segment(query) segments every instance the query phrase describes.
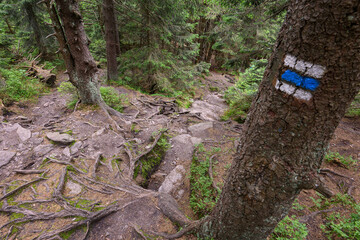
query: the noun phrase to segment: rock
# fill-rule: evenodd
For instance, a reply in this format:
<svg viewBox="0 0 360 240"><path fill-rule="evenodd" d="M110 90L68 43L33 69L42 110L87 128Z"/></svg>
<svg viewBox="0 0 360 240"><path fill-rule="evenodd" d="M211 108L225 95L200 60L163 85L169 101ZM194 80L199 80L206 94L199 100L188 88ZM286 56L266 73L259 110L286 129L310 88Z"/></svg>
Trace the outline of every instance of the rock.
<svg viewBox="0 0 360 240"><path fill-rule="evenodd" d="M102 128L96 132L93 134L92 133L92 137L99 136L103 134L105 130L105 128Z"/></svg>
<svg viewBox="0 0 360 240"><path fill-rule="evenodd" d="M37 145L36 146L42 143L44 140L43 138L32 138L31 141L33 144L33 145Z"/></svg>
<svg viewBox="0 0 360 240"><path fill-rule="evenodd" d="M186 172L184 166L180 165L176 166L165 179L158 191L170 194L180 186L183 182Z"/></svg>
<svg viewBox="0 0 360 240"><path fill-rule="evenodd" d="M211 130L212 130L214 126L213 122L203 122L205 123L201 123L190 126L188 129L190 132L192 136L204 139L204 138L208 138L211 134Z"/></svg>
<svg viewBox="0 0 360 240"><path fill-rule="evenodd" d="M0 167L1 167L9 163L14 156L15 156L16 152L8 151L0 151Z"/></svg>
<svg viewBox="0 0 360 240"><path fill-rule="evenodd" d="M51 133L47 133L46 136L48 139L54 142L59 144L63 144L67 145L70 144L76 140L71 136L67 134L61 134L57 132L53 132Z"/></svg>
<svg viewBox="0 0 360 240"><path fill-rule="evenodd" d="M31 131L22 127L19 124L19 127L17 129L17 133L19 137L23 142L29 139L30 137L31 139Z"/></svg>
<svg viewBox="0 0 360 240"><path fill-rule="evenodd" d="M4 130L7 132L11 132L17 130L20 126L17 122L16 124L5 127Z"/></svg>
<svg viewBox="0 0 360 240"><path fill-rule="evenodd" d="M81 141L77 141L79 142L75 142L75 143L72 147L71 145L70 152L71 154L75 154L79 151L83 144Z"/></svg>
<svg viewBox="0 0 360 240"><path fill-rule="evenodd" d="M81 193L82 189L81 185L78 184L71 181L67 181L66 185L66 189L67 188L70 190L69 195L74 196L75 196Z"/></svg>
<svg viewBox="0 0 360 240"><path fill-rule="evenodd" d="M69 157L71 156L70 149L69 147L66 147L63 151L62 153L66 156Z"/></svg>
<svg viewBox="0 0 360 240"><path fill-rule="evenodd" d="M227 108L225 107L221 107L217 105L213 104L210 103L205 101L197 100L192 104L191 108L188 109L190 112L191 113L195 114L200 113L200 116L204 119L208 121L210 121L219 120L219 116L221 116L225 110Z"/></svg>
<svg viewBox="0 0 360 240"><path fill-rule="evenodd" d="M34 152L37 157L41 157L50 152L54 147L52 144L48 144L46 145L40 145L34 148Z"/></svg>

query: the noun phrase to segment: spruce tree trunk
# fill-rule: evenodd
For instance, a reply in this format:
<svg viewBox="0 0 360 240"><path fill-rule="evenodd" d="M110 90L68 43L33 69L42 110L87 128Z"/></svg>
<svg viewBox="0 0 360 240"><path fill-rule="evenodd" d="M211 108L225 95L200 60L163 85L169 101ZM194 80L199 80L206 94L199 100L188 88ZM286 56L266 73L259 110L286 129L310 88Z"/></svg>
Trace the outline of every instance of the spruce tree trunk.
<svg viewBox="0 0 360 240"><path fill-rule="evenodd" d="M104 23L105 27L106 50L107 60L107 79L108 81L112 80L115 81L118 79L117 62L117 58L120 54L120 49L118 32L115 14L113 0L103 0Z"/></svg>
<svg viewBox="0 0 360 240"><path fill-rule="evenodd" d="M70 79L73 85L77 88L81 102L85 104L104 104L99 90L98 77L98 71L97 66L89 50L88 43L88 39L84 27L78 4L76 0L55 0L57 9L51 4L51 0L46 2L53 22L55 31L60 45L60 50L64 58Z"/></svg>
<svg viewBox="0 0 360 240"><path fill-rule="evenodd" d="M360 84L360 11L359 0L330 0L326 1L314 0L293 0L290 4L288 15L279 35L275 51L270 60L257 96L254 100L244 128L244 134L220 197L211 215L203 221L199 231L205 236L210 236L216 239L266 239L280 220L286 216L294 200L302 189L318 188L317 171L320 167L329 142L345 111L359 90Z"/></svg>
<svg viewBox="0 0 360 240"><path fill-rule="evenodd" d="M33 3L26 1L25 1L23 7L24 5L25 10L29 20L31 26L33 30L36 43L39 49L39 51L42 55L44 59L45 58L47 57L47 51L42 34L33 8Z"/></svg>

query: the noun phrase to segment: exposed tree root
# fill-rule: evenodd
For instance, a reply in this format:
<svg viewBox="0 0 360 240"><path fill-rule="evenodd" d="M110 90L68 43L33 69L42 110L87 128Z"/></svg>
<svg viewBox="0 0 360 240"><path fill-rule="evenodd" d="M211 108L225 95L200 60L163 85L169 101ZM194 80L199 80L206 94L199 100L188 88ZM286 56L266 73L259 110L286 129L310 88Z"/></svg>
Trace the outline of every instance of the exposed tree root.
<svg viewBox="0 0 360 240"><path fill-rule="evenodd" d="M69 173L69 177L74 181L77 182L87 188L93 191L98 192L100 193L110 195L114 193L112 191L104 190L97 189L90 186L79 179L78 177L71 173Z"/></svg>
<svg viewBox="0 0 360 240"><path fill-rule="evenodd" d="M18 191L24 188L29 186L34 183L42 180L45 180L45 178L40 177L38 178L37 178L20 186L13 190L5 194L1 197L0 196L0 201L1 201L6 198L12 195Z"/></svg>
<svg viewBox="0 0 360 240"><path fill-rule="evenodd" d="M84 172L71 163L66 161L61 161L53 159L49 159L49 162L56 163L64 165L68 165L70 166L79 173L84 174Z"/></svg>
<svg viewBox="0 0 360 240"><path fill-rule="evenodd" d="M301 223L306 223L308 222L317 215L323 213L331 212L336 211L342 208L338 207L336 208L329 209L317 211L316 212L312 212L311 214L301 217L300 220Z"/></svg>
<svg viewBox="0 0 360 240"><path fill-rule="evenodd" d="M48 170L14 170L15 173L24 174L24 175L27 174L41 174L47 171Z"/></svg>
<svg viewBox="0 0 360 240"><path fill-rule="evenodd" d="M325 175L328 177L335 183L336 183L340 190L344 190L344 188L347 188L346 193L347 194L354 199L353 195L352 197L352 192L354 188L353 183L354 183L354 179L349 177L342 174L340 174L329 169L320 169L319 173ZM347 180L349 181L338 181L332 176L336 176Z"/></svg>
<svg viewBox="0 0 360 240"><path fill-rule="evenodd" d="M178 232L174 234L170 234L154 232L149 232L151 235L158 236L162 237L166 239L176 239L181 237L192 232L192 231L196 229L200 226L202 222L200 221L196 221L194 222L193 222L189 225L184 228Z"/></svg>
<svg viewBox="0 0 360 240"><path fill-rule="evenodd" d="M139 155L135 157L134 158L131 152L127 146L125 142L121 145L124 146L125 151L127 154L129 158L129 176L128 174L129 179L133 179L134 173L134 171L137 166L138 162L141 158L145 156L152 151L160 139L163 134L163 133L167 131L167 129L163 130L161 130L159 134L156 136L154 141L148 149Z"/></svg>

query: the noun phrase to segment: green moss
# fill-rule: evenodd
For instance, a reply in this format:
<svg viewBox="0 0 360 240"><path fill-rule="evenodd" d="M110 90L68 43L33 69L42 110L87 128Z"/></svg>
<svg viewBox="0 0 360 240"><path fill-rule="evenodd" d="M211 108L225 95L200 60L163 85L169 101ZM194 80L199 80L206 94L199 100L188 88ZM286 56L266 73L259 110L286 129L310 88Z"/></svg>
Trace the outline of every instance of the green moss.
<svg viewBox="0 0 360 240"><path fill-rule="evenodd" d="M10 220L13 221L11 220L19 219L25 217L25 215L21 213L12 213L10 216Z"/></svg>
<svg viewBox="0 0 360 240"><path fill-rule="evenodd" d="M163 134L160 138L156 145L150 153L140 159L141 163L135 170L134 173L134 178L136 178L138 174L141 174L144 179L148 179L150 177L151 173L153 173L160 164L162 160L162 159L166 152L170 147L170 145L165 134ZM155 135L157 135L156 132Z"/></svg>

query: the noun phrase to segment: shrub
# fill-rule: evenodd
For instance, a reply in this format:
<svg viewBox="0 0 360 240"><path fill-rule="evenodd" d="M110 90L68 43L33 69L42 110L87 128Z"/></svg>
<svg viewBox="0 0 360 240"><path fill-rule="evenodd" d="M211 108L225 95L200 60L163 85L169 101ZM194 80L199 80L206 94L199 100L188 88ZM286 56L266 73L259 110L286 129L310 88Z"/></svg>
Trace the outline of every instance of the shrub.
<svg viewBox="0 0 360 240"><path fill-rule="evenodd" d="M124 94L119 95L117 91L112 87L100 87L100 92L103 99L107 105L120 112L122 112L123 108L123 102L126 101L126 98Z"/></svg>

